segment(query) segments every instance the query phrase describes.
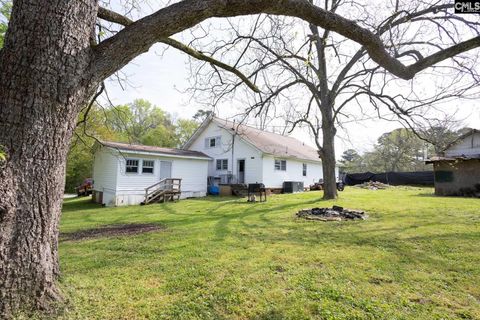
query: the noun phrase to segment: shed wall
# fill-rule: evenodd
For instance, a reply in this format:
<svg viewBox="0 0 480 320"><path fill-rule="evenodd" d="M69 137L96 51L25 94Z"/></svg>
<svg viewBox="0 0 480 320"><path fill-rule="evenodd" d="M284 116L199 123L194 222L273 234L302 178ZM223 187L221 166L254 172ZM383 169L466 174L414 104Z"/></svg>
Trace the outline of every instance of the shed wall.
<svg viewBox="0 0 480 320"><path fill-rule="evenodd" d="M94 156L93 179L94 183L93 190L98 193L103 193L103 197L102 203L108 205L113 205L115 202L115 198L117 178L117 173L118 162L116 152L107 148L100 148L95 152Z"/></svg>
<svg viewBox="0 0 480 320"><path fill-rule="evenodd" d="M475 192L476 188L480 188L480 159L474 159L470 160L454 162L439 161L434 164L435 176L435 194L443 196L456 196L469 195L464 192ZM477 193L480 193L478 189Z"/></svg>
<svg viewBox="0 0 480 320"><path fill-rule="evenodd" d="M103 199L102 203L108 206L113 205L133 205L141 203L144 199L145 189L161 180L161 176L160 167L161 161L166 161L171 162L171 178L182 178L181 190L182 190L181 198L206 196L207 190L207 177L209 160L205 159L182 158L159 156L151 154L143 154L136 152L121 152L108 148L102 148L95 154L94 171L94 190L103 192ZM126 163L127 159L138 160L138 172L134 173L126 172ZM154 162L154 166L153 173L142 173L143 160L150 160Z"/></svg>

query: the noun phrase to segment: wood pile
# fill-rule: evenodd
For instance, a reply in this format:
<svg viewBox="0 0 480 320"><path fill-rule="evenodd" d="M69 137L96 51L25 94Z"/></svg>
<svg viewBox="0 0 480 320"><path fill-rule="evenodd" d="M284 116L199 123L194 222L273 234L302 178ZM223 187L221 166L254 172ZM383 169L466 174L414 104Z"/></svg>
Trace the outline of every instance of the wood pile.
<svg viewBox="0 0 480 320"><path fill-rule="evenodd" d="M357 220L365 220L369 217L364 211L348 209L342 207L336 206L331 207L333 208L318 208L304 209L297 212L297 217L302 218L307 220L330 221Z"/></svg>

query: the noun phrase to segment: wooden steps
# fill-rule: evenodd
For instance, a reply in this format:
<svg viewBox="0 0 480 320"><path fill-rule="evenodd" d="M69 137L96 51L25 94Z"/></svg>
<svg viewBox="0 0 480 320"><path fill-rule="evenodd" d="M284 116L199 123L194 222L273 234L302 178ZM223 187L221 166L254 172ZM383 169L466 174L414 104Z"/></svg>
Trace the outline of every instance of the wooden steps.
<svg viewBox="0 0 480 320"><path fill-rule="evenodd" d="M236 196L242 197L246 197L248 194L248 186L245 184L231 184L232 194Z"/></svg>
<svg viewBox="0 0 480 320"><path fill-rule="evenodd" d="M181 179L177 178L166 178L153 185L152 185L145 189L145 200L140 204L145 205L154 203L179 200L181 193Z"/></svg>

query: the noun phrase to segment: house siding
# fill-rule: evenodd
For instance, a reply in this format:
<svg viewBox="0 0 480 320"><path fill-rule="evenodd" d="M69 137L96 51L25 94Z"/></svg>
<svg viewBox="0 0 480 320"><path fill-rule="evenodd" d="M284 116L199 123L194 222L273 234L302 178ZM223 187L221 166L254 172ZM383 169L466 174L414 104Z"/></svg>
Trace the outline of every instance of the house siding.
<svg viewBox="0 0 480 320"><path fill-rule="evenodd" d="M457 142L444 152L447 157L466 155L464 156L476 155L480 155L480 131L466 137L462 140Z"/></svg>
<svg viewBox="0 0 480 320"><path fill-rule="evenodd" d="M220 127L212 121L208 126L193 142L188 150L200 151L212 158L208 166L208 176L220 177L220 175L231 174L238 176L238 160L245 160L245 183L253 183L262 181L262 171L263 167L262 162L262 153L257 149L244 141L238 136L234 136L233 131L229 132L225 129ZM220 145L213 148L205 147L205 138L221 137ZM228 159L228 170L216 170L216 159Z"/></svg>
<svg viewBox="0 0 480 320"><path fill-rule="evenodd" d="M263 157L263 182L267 188L282 188L285 181L299 181L303 182L305 187L307 187L314 182L317 181L323 177L322 164L318 162L314 162L284 158L282 158L287 161L286 167L286 171L276 170L275 167L275 159L283 159L268 155L267 155ZM303 164L307 163L307 175L303 177Z"/></svg>
<svg viewBox="0 0 480 320"><path fill-rule="evenodd" d="M171 174L172 178L182 178L181 190L182 190L181 198L206 196L207 190L207 176L209 160L205 159L184 158L149 155L143 154L136 152L121 152L108 148L102 148L95 153L94 172L94 190L103 191L103 203L106 205L131 205L138 204L144 200L145 190L148 187L160 181L161 174L160 167L161 161L167 161L172 163ZM132 159L139 160L138 173L126 173L126 159ZM142 160L149 160L154 161L154 169L153 173L142 173Z"/></svg>
<svg viewBox="0 0 480 320"><path fill-rule="evenodd" d="M105 148L100 148L95 152L94 159L93 177L94 184L93 188L94 192L102 193L103 203L107 205L111 205L115 203L115 199L117 176L116 171L117 173L118 162L116 153L112 150Z"/></svg>

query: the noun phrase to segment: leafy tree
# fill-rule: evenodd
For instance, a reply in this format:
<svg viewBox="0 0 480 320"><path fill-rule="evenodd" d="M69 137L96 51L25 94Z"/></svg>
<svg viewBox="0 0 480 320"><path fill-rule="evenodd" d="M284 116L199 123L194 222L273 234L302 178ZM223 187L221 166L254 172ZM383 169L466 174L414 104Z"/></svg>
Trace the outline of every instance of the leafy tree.
<svg viewBox="0 0 480 320"><path fill-rule="evenodd" d="M176 133L179 145L180 146L181 146L186 143L188 139L192 136L195 131L199 126L198 122L194 120L184 119L178 119L176 125Z"/></svg>
<svg viewBox="0 0 480 320"><path fill-rule="evenodd" d="M121 141L121 135L109 127L106 121L106 111L95 103L89 111L86 120L84 111L79 116L78 121L87 120L76 128L68 154L67 159L65 182L65 190L68 192L74 192L74 188L83 182L84 179L92 176L93 160L92 148L97 140Z"/></svg>
<svg viewBox="0 0 480 320"><path fill-rule="evenodd" d="M8 26L8 21L10 18L10 14L12 6L12 3L8 1L4 2L2 2L0 9L0 48L4 47L3 46L5 34L7 30Z"/></svg>
<svg viewBox="0 0 480 320"><path fill-rule="evenodd" d="M97 0L73 1L14 0L11 18L0 54L0 144L6 148L7 160L0 170L0 278L0 318L11 317L20 310L37 309L48 310L62 298L56 283L59 275L58 230L64 187L67 155L79 114L103 81L159 41L217 67L225 69L239 77L254 90L256 86L236 68L174 40L171 36L188 29L210 18L249 15L262 13L291 16L306 20L311 24L341 35L345 41L352 41L362 46L375 65L390 74L405 80L411 80L419 73L445 60L453 58L458 62L461 54L480 46L480 37L469 28L460 39L438 46L414 46L411 50L400 52L360 18L322 9L308 0L190 0L167 2L165 6L136 22L100 6ZM113 34L102 34L97 27L100 18L124 26ZM409 10L387 21L387 27L399 20L412 19ZM443 13L453 7L453 3L444 5L437 12ZM445 17L450 22L468 21L466 18L457 19Z"/></svg>
<svg viewBox="0 0 480 320"><path fill-rule="evenodd" d="M361 172L365 170L365 165L364 165L362 156L355 150L353 149L348 149L343 152L343 153L341 157L340 164L340 170L345 173L350 173Z"/></svg>
<svg viewBox="0 0 480 320"><path fill-rule="evenodd" d="M380 136L375 146L373 151L365 153L363 157L363 161L366 170L376 172L399 171L418 171L430 168L424 164L426 152L428 148L433 148L417 136L411 129L400 128L384 134Z"/></svg>
<svg viewBox="0 0 480 320"><path fill-rule="evenodd" d="M177 146L178 142L175 131L175 127L169 114L145 100L141 99L137 99L133 103L126 105L108 109L106 112L107 122L117 134L121 141L149 145L167 147L173 147Z"/></svg>
<svg viewBox="0 0 480 320"><path fill-rule="evenodd" d="M0 146L0 162L5 161L6 159L6 155L2 146Z"/></svg>
<svg viewBox="0 0 480 320"><path fill-rule="evenodd" d="M182 145L193 133L199 124L193 120L179 119L173 124L171 115L147 101L140 99L130 104L104 109L99 106L95 105L89 110L86 122L77 128L68 155L66 173L65 188L67 192L73 192L75 187L79 185L85 178L92 176L93 160L92 148L97 140L102 140L135 143L153 146L174 147ZM85 118L85 113L82 112L79 117L79 121Z"/></svg>
<svg viewBox="0 0 480 320"><path fill-rule="evenodd" d="M214 114L213 111L201 109L199 109L195 114L193 117L195 121L196 120L201 122L203 121L208 117Z"/></svg>

